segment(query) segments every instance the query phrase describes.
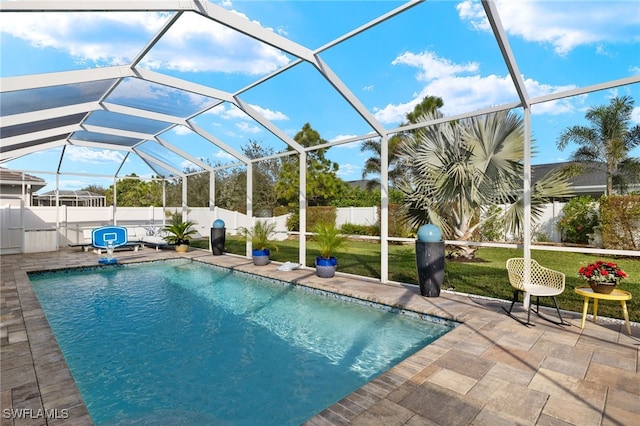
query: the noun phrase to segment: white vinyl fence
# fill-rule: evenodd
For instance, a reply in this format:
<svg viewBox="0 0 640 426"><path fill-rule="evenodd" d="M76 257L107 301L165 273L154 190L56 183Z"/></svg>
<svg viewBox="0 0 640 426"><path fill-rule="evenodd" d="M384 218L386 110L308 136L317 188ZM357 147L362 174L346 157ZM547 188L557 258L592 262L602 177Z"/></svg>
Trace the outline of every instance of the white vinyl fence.
<svg viewBox="0 0 640 426"><path fill-rule="evenodd" d="M134 208L130 207L79 207L65 206L55 207L22 206L13 199L1 198L0 203L1 234L0 245L0 253L50 251L83 241L83 230L114 224L122 226L139 226L147 228L149 233L159 230L169 221L169 215L173 212L182 212L179 207L169 207L165 208L151 207ZM195 228L200 236L209 236L213 220L223 219L228 234L239 234L242 227L252 227L257 219L276 223L277 234L274 239L283 240L289 235L286 225L287 215L267 218L249 218L244 214L216 207L212 209L206 208L188 208L187 219L196 222ZM377 207L349 207L337 209L336 225L351 224L368 226L376 224L378 216ZM548 241L559 242L560 236L556 226L562 211L563 203L548 204L541 219L536 225L535 232L543 234Z"/></svg>

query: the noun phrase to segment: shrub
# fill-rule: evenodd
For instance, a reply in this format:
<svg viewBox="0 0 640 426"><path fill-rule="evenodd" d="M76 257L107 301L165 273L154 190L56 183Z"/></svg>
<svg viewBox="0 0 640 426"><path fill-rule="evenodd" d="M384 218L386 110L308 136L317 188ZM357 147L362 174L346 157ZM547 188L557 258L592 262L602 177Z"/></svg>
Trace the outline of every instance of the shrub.
<svg viewBox="0 0 640 426"><path fill-rule="evenodd" d="M561 233L561 240L564 242L579 244L589 244L589 235L594 233L594 227L598 226L599 222L597 205L592 197L588 196L580 196L572 199L562 208L563 216L558 223L558 228Z"/></svg>
<svg viewBox="0 0 640 426"><path fill-rule="evenodd" d="M337 216L337 209L333 206L314 206L312 207L307 207L306 212L306 216L307 222L306 226L307 230L312 229L317 222L335 223ZM300 229L299 211L297 210L290 215L286 222L287 228L291 231L299 231Z"/></svg>
<svg viewBox="0 0 640 426"><path fill-rule="evenodd" d="M406 238L416 235L414 233L408 224L405 210L402 204L397 204L389 203L388 208L388 233L390 237L399 237ZM378 223L380 223L381 213L381 209L378 205Z"/></svg>
<svg viewBox="0 0 640 426"><path fill-rule="evenodd" d="M616 249L637 250L640 245L640 195L628 195L624 196L616 196L602 197L600 200L600 212L602 223L601 229L602 235L603 247L609 249Z"/></svg>
<svg viewBox="0 0 640 426"><path fill-rule="evenodd" d="M342 225L340 229L342 234L351 235L379 236L380 232L379 231L379 227L375 225L359 225L347 223Z"/></svg>
<svg viewBox="0 0 640 426"><path fill-rule="evenodd" d="M482 218L489 218L480 226L480 241L504 241L505 238L504 225L502 218L502 208L494 205L483 211Z"/></svg>

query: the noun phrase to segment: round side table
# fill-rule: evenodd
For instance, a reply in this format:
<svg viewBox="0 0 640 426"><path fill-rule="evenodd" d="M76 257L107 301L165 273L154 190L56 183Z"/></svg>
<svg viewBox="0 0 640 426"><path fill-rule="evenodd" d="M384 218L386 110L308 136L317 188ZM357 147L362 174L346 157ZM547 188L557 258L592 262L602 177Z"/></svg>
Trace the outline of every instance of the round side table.
<svg viewBox="0 0 640 426"><path fill-rule="evenodd" d="M613 300L620 301L628 334L631 335L631 331L628 312L626 304L626 301L632 299L632 293L618 289L614 289L612 293L608 294L596 293L589 287L578 287L574 289L576 293L584 297L584 301L581 325L581 329L584 328L588 307L589 299L593 299L593 322L596 323L598 303L599 300Z"/></svg>

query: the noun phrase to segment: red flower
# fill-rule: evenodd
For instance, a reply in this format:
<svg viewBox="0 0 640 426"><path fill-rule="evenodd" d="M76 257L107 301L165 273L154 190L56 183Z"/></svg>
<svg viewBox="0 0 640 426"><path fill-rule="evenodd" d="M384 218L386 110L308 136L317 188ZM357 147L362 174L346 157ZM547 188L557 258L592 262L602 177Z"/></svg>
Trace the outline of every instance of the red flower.
<svg viewBox="0 0 640 426"><path fill-rule="evenodd" d="M602 260L597 260L596 262L579 268L578 273L579 276L586 280L600 282L617 283L621 279L627 278L628 276L623 270L619 268L617 264L613 262L606 262Z"/></svg>

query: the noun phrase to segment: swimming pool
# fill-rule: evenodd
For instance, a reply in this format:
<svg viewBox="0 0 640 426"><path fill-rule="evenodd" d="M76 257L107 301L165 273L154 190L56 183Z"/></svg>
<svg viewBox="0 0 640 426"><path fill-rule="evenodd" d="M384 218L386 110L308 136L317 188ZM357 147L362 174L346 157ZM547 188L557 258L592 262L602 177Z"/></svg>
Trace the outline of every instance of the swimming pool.
<svg viewBox="0 0 640 426"><path fill-rule="evenodd" d="M320 295L300 287L187 260L178 260L122 266L32 274L30 279L95 424L299 424L350 393L384 371L452 329L454 324L441 320L429 321Z"/></svg>

